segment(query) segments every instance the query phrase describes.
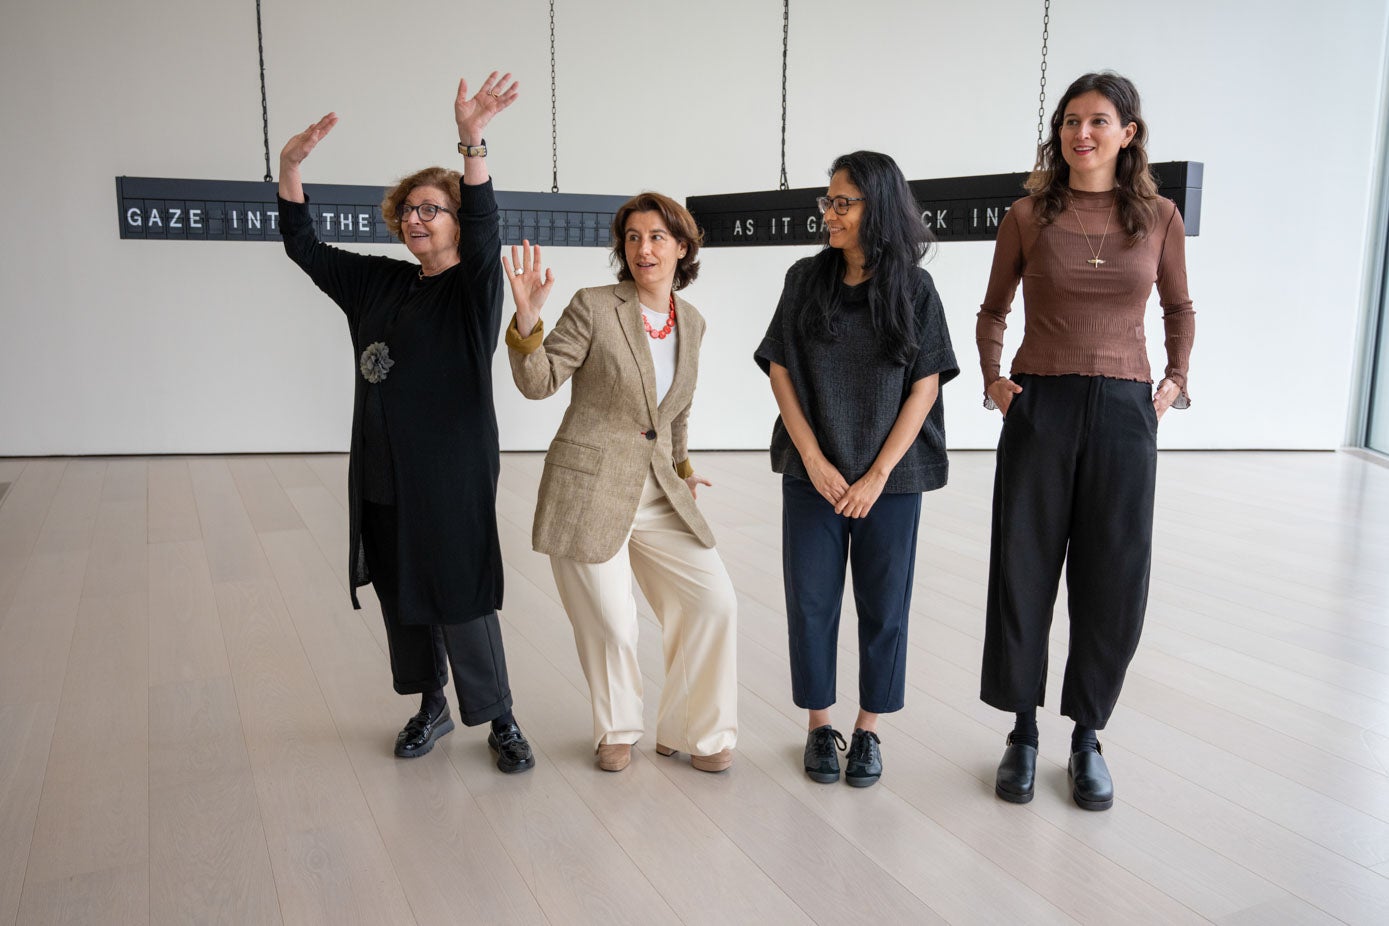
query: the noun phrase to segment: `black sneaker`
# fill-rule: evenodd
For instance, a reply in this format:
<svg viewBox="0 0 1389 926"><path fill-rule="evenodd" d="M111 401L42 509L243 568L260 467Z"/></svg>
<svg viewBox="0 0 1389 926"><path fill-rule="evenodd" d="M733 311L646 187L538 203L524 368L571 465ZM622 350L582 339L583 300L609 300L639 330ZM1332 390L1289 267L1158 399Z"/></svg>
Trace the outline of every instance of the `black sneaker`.
<svg viewBox="0 0 1389 926"><path fill-rule="evenodd" d="M851 786L860 788L874 785L880 778L883 770L879 737L874 732L857 729L853 732L846 758L845 782Z"/></svg>
<svg viewBox="0 0 1389 926"><path fill-rule="evenodd" d="M446 701L439 713L433 717L423 709L412 716L397 737L394 753L397 757L412 758L424 755L431 751L437 740L454 729L454 724Z"/></svg>
<svg viewBox="0 0 1389 926"><path fill-rule="evenodd" d="M504 726L500 732L494 730L488 734L488 746L498 754L497 768L504 773L512 773L526 770L534 767L535 761L531 747L517 724L513 722Z"/></svg>
<svg viewBox="0 0 1389 926"><path fill-rule="evenodd" d="M807 776L814 781L821 783L830 783L838 781L841 773L836 749L843 751L846 747L845 740L839 732L834 730L831 725L826 724L809 732L804 753L804 765Z"/></svg>

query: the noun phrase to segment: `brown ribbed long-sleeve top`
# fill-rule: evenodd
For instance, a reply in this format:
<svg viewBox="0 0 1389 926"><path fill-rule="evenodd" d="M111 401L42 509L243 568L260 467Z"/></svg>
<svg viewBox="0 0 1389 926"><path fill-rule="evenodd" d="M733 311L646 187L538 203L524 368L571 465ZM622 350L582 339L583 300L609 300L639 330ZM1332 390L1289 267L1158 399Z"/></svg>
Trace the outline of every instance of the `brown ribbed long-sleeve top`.
<svg viewBox="0 0 1389 926"><path fill-rule="evenodd" d="M1143 239L1129 247L1115 209L1107 236L1101 237L1114 202L1114 192L1071 191L1072 204L1048 226L1040 226L1035 219L1035 201L1029 196L1015 202L1000 224L987 292L977 317L976 337L985 387L998 379L1006 320L1020 281L1024 299L1024 337L1012 363L1012 372L1042 375L1096 375L1152 383L1144 326L1146 303L1156 282L1163 312L1167 361L1164 375L1182 390L1175 407L1187 406L1187 368L1194 335L1194 310L1187 288L1184 224L1172 200L1160 198L1155 225ZM1104 263L1095 268L1089 262L1097 248Z"/></svg>

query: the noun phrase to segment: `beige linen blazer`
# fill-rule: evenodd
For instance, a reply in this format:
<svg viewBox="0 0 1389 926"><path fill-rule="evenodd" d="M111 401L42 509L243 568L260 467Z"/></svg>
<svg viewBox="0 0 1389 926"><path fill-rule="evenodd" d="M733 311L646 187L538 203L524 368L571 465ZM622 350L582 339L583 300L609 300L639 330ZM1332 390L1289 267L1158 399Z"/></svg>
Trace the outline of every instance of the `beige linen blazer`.
<svg viewBox="0 0 1389 926"><path fill-rule="evenodd" d="M687 424L697 378L699 349L706 325L695 307L677 296L677 362L672 384L660 404L656 402L655 371L635 284L625 283L579 290L547 337L539 323L527 338L520 338L513 319L506 332L510 364L517 387L530 400L552 396L572 375L571 401L546 456L533 527L533 548L540 553L591 563L605 562L615 555L631 529L648 472L653 476L693 535L706 547L714 546L714 536L682 478L692 471L687 458Z"/></svg>

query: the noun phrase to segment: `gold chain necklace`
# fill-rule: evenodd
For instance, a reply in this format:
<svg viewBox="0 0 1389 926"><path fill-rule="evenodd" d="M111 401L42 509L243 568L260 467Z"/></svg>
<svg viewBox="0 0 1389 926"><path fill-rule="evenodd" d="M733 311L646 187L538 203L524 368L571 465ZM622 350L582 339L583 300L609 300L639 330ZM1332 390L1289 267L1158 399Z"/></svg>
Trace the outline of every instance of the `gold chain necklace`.
<svg viewBox="0 0 1389 926"><path fill-rule="evenodd" d="M1073 200L1069 205L1077 218L1077 222L1088 247L1093 257L1085 262L1091 264L1093 269L1097 269L1101 265L1107 262L1098 256L1103 247L1115 206L1112 202L1098 249L1092 246L1081 220L1079 211L1075 208Z"/></svg>

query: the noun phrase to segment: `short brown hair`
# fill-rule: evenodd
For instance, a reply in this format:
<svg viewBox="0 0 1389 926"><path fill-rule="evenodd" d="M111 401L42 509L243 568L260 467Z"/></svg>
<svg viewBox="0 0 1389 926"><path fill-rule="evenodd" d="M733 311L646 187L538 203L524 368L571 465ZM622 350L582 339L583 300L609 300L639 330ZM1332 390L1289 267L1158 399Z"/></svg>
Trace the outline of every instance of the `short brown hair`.
<svg viewBox="0 0 1389 926"><path fill-rule="evenodd" d="M644 192L628 200L615 213L611 228L613 241L610 262L616 268L619 283L633 279L626 259L624 242L627 222L634 213L653 211L658 213L666 227L686 249L686 254L678 263L673 285L673 290L680 290L694 282L699 272L698 252L702 243L702 234L693 217L685 207L671 198L655 192Z"/></svg>
<svg viewBox="0 0 1389 926"><path fill-rule="evenodd" d="M457 220L457 213L461 205L457 196L462 175L455 170L432 166L418 171L402 179L393 187L386 192L381 204L384 220L392 235L402 241L401 223L397 213L400 206L414 189L421 186L432 186L443 192L449 213Z"/></svg>

